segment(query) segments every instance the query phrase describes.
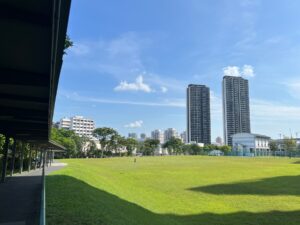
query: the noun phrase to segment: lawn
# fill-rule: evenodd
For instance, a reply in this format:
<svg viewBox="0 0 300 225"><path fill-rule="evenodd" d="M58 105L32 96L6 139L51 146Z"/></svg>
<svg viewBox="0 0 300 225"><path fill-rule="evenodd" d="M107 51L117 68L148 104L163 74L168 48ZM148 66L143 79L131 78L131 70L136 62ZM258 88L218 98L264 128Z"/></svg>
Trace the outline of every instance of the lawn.
<svg viewBox="0 0 300 225"><path fill-rule="evenodd" d="M71 225L90 225L94 224L111 225L262 225L300 225L300 161L296 159L219 157L185 156L170 157L140 157L135 164L133 158L81 159L63 160L68 166L47 176L46 182L47 200L47 224L52 225L58 225L62 224Z"/></svg>

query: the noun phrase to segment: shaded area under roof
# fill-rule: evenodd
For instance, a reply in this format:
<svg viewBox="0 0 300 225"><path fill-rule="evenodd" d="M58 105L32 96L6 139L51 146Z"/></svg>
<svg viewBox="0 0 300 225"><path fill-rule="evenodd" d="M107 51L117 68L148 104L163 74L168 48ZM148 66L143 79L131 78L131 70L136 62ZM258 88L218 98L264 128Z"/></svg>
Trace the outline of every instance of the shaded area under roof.
<svg viewBox="0 0 300 225"><path fill-rule="evenodd" d="M0 46L0 133L22 140L31 141L47 141L49 140L56 95L63 54L70 7L70 0L0 0L0 27L1 31Z"/></svg>

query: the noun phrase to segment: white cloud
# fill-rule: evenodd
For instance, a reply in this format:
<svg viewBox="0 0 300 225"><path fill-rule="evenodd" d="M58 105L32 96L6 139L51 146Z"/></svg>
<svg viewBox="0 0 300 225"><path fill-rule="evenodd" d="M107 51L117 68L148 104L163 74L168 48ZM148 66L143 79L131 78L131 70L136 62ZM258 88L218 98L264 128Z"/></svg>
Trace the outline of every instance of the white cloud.
<svg viewBox="0 0 300 225"><path fill-rule="evenodd" d="M143 121L141 120L137 120L139 121L135 121L124 126L124 127L129 128L138 128L142 127L143 123Z"/></svg>
<svg viewBox="0 0 300 225"><path fill-rule="evenodd" d="M113 89L116 91L141 91L149 93L153 91L148 84L144 83L142 74L141 76L140 74L136 79L134 83L129 83L126 81L121 81L121 82L118 86Z"/></svg>
<svg viewBox="0 0 300 225"><path fill-rule="evenodd" d="M288 93L293 97L297 99L300 99L300 79L292 79L283 83L287 88Z"/></svg>
<svg viewBox="0 0 300 225"><path fill-rule="evenodd" d="M147 37L135 32L128 32L130 33L125 33L115 38L106 40L102 39L90 41L73 40L77 45L70 49L70 54L67 61L64 64L67 68L93 71L103 76L109 76L119 81L124 80L122 85L127 87L130 83L127 81L136 78L137 74L143 75L144 81L149 86L151 85L161 92L163 90L159 87L166 87L170 91L183 91L188 82L169 77L171 75L165 75L157 74L147 70L146 66L144 64L144 60L143 56L146 50L153 45L154 40L152 40L148 35Z"/></svg>
<svg viewBox="0 0 300 225"><path fill-rule="evenodd" d="M165 93L169 90L165 87L163 85L161 88L161 92L164 93Z"/></svg>
<svg viewBox="0 0 300 225"><path fill-rule="evenodd" d="M234 76L238 77L240 76L248 78L256 76L255 75L253 66L249 65L244 65L241 70L238 66L228 66L223 68L223 75L226 76Z"/></svg>
<svg viewBox="0 0 300 225"><path fill-rule="evenodd" d="M186 107L186 101L184 98L174 99L165 99L160 101L150 102L151 101L142 102L127 100L121 100L107 99L92 97L82 96L75 92L71 93L70 92L60 91L58 96L59 98L64 97L68 99L73 101L84 102L100 103L107 104L111 104L132 105L142 106L159 107L175 107L182 108Z"/></svg>
<svg viewBox="0 0 300 225"><path fill-rule="evenodd" d="M239 67L235 66L228 66L223 68L223 72L224 76L240 76L240 72Z"/></svg>
<svg viewBox="0 0 300 225"><path fill-rule="evenodd" d="M249 65L244 65L243 68L241 75L245 77L254 77L254 75L255 77L254 70L253 66Z"/></svg>
<svg viewBox="0 0 300 225"><path fill-rule="evenodd" d="M296 121L300 121L300 107L282 104L278 102L267 101L263 100L253 99L251 102L250 107L253 119L256 120L260 119L264 120L279 121L289 121L293 120Z"/></svg>

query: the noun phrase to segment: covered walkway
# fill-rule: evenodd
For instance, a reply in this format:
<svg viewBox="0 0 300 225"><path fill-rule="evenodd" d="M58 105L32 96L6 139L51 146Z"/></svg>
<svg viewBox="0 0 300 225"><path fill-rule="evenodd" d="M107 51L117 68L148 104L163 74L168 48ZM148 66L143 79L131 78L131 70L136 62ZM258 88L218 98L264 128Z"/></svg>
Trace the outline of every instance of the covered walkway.
<svg viewBox="0 0 300 225"><path fill-rule="evenodd" d="M45 224L44 175L50 168L45 167L46 162L53 157L53 150L63 150L64 148L51 140L51 129L57 90L66 42L66 36L71 0L0 0L0 28L1 32L0 41L0 159L0 224L11 222L15 224ZM30 171L38 168L45 168L26 173L22 172L25 170ZM23 174L17 176L15 172ZM36 218L40 215L40 220Z"/></svg>
<svg viewBox="0 0 300 225"><path fill-rule="evenodd" d="M1 200L0 203L1 214L0 221L0 225L34 225L39 224L40 217L42 182L43 182L42 175L42 169L38 169L8 178L5 183L0 185ZM54 165L45 168L45 173L48 174L63 167L63 164L52 164Z"/></svg>

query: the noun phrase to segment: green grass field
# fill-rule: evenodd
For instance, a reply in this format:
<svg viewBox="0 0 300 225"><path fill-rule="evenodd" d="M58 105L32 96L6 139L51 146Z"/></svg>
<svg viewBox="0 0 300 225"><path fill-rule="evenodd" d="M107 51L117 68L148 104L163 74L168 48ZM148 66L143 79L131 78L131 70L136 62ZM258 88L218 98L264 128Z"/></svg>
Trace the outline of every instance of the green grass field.
<svg viewBox="0 0 300 225"><path fill-rule="evenodd" d="M88 225L92 224L115 225L229 225L300 225L300 161L296 159L259 158L217 157L185 156L174 157L140 157L135 164L133 158L83 159L77 159L63 160L68 166L48 176L46 180L47 196L47 224L52 225L66 224L71 225Z"/></svg>

